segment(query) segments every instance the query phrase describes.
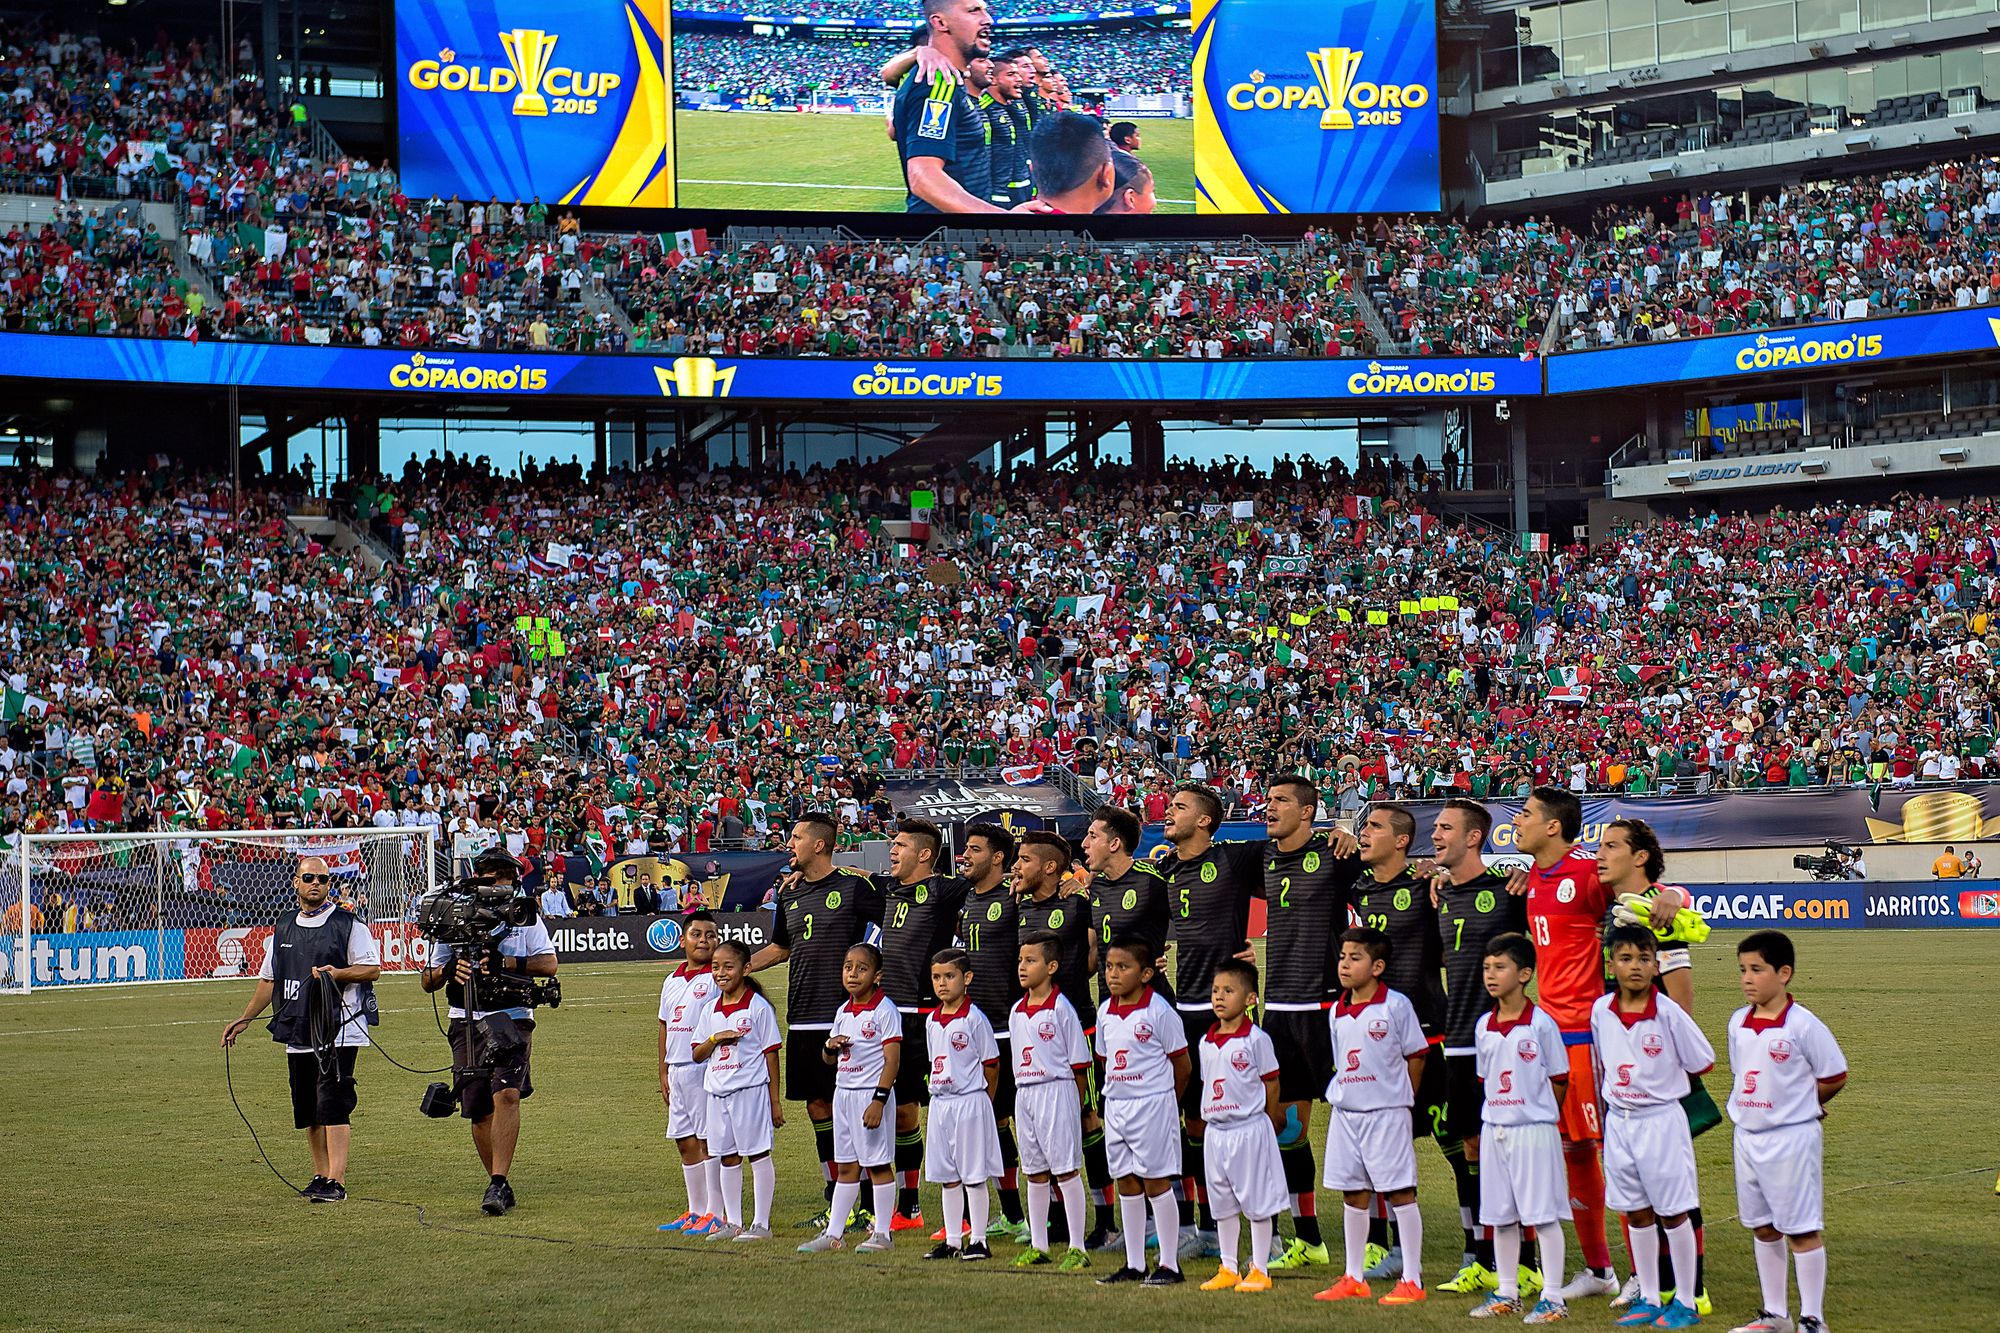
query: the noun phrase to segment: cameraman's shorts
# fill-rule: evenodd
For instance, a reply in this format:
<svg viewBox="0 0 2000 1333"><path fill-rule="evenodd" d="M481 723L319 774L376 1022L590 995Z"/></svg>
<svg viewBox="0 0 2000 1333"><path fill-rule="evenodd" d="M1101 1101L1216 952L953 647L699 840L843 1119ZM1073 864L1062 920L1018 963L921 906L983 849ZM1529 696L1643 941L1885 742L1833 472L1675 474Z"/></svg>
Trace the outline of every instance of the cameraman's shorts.
<svg viewBox="0 0 2000 1333"><path fill-rule="evenodd" d="M454 1086L460 1100L460 1113L466 1120L477 1121L486 1119L493 1113L495 1094L508 1089L516 1090L524 1100L531 1095L530 1056L534 1020L514 1020L523 1037L522 1043L492 1062L492 1069L456 1073ZM463 1030L465 1019L450 1020L449 1028L454 1059L461 1059L467 1040Z"/></svg>
<svg viewBox="0 0 2000 1333"><path fill-rule="evenodd" d="M295 1125L298 1129L348 1125L357 1101L354 1072L358 1046L337 1047L331 1069L322 1072L317 1054L292 1052L287 1057Z"/></svg>

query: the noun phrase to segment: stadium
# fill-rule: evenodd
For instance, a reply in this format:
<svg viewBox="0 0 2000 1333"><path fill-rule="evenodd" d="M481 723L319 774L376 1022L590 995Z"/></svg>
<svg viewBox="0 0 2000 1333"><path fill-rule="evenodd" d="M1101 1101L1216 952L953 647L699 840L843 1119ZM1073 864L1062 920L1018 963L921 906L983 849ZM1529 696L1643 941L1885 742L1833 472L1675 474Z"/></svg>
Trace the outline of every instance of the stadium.
<svg viewBox="0 0 2000 1333"><path fill-rule="evenodd" d="M1048 0L624 0L93 0L67 8L0 3L0 1125L0 1189L29 1215L1 1284L10 1328L558 1322L779 1326L856 1318L1000 1328L1129 1320L1444 1328L1478 1317L1786 1333L1987 1325L2000 1162L1976 1128L1999 1091L1975 997L1997 984L1985 825L2000 827L2000 9L1990 0L1194 0L1099 9Z"/></svg>

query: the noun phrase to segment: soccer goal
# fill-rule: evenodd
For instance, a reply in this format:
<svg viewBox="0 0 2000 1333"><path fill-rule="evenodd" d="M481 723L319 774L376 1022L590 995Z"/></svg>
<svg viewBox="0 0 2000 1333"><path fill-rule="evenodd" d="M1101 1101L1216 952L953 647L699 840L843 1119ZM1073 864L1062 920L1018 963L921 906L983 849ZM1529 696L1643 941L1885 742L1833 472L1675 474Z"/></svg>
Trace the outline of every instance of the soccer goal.
<svg viewBox="0 0 2000 1333"><path fill-rule="evenodd" d="M0 992L22 992L41 987L250 977L256 974L274 923L295 904L294 876L303 857L322 859L333 876L333 896L370 924L380 944L385 970L410 970L420 962L415 931L405 920L413 904L440 876L437 829L426 827L26 835L0 859Z"/></svg>

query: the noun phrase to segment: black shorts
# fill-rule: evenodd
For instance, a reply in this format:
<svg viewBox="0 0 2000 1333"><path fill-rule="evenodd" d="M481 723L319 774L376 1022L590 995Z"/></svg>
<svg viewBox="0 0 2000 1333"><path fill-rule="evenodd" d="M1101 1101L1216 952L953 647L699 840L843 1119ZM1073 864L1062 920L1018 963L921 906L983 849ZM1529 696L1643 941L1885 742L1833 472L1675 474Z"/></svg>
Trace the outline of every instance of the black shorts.
<svg viewBox="0 0 2000 1333"><path fill-rule="evenodd" d="M1180 1099L1183 1120L1198 1120L1204 1097L1204 1084L1199 1074L1200 1057L1199 1044L1215 1021L1212 1011L1206 1008L1196 1011L1176 1009L1181 1018L1189 1056L1197 1075L1189 1078Z"/></svg>
<svg viewBox="0 0 2000 1333"><path fill-rule="evenodd" d="M835 1068L824 1061L825 1044L830 1035L828 1028L793 1028L786 1034L784 1080L786 1098L793 1101L831 1103L835 1087Z"/></svg>
<svg viewBox="0 0 2000 1333"><path fill-rule="evenodd" d="M1016 1090L1010 1037L1004 1033L995 1035L998 1050L997 1079L994 1095L994 1110L996 1122L1004 1124L1013 1117L1016 1098Z"/></svg>
<svg viewBox="0 0 2000 1333"><path fill-rule="evenodd" d="M1417 1138L1432 1137L1442 1146L1457 1142L1458 1136L1450 1126L1450 1077L1441 1041L1431 1040L1413 1110L1413 1136Z"/></svg>
<svg viewBox="0 0 2000 1333"><path fill-rule="evenodd" d="M514 1020L523 1038L522 1043L494 1058L491 1067L456 1073L453 1082L460 1101L460 1115L470 1121L481 1121L493 1115L496 1095L507 1090L517 1091L523 1100L533 1093L530 1066L531 1045L534 1020ZM455 1018L448 1024L455 1059L463 1059L467 1046L464 1028L465 1020Z"/></svg>
<svg viewBox="0 0 2000 1333"><path fill-rule="evenodd" d="M1273 1010L1267 1007L1263 1015L1263 1025L1271 1041L1278 1064L1279 1099L1281 1103L1306 1102L1323 1099L1331 1076L1332 1056L1328 1012L1326 1008Z"/></svg>
<svg viewBox="0 0 2000 1333"><path fill-rule="evenodd" d="M919 1106L929 1104L927 1018L925 1013L906 1013L901 1014L902 1030L902 1051L894 1091L897 1106Z"/></svg>
<svg viewBox="0 0 2000 1333"><path fill-rule="evenodd" d="M295 1125L299 1129L348 1125L357 1100L354 1072L358 1047L337 1047L331 1069L322 1072L317 1054L288 1052L287 1062Z"/></svg>
<svg viewBox="0 0 2000 1333"><path fill-rule="evenodd" d="M1462 1142L1477 1137L1482 1129L1483 1086L1477 1074L1475 1055L1443 1055L1446 1072L1448 1106L1445 1124L1452 1137Z"/></svg>

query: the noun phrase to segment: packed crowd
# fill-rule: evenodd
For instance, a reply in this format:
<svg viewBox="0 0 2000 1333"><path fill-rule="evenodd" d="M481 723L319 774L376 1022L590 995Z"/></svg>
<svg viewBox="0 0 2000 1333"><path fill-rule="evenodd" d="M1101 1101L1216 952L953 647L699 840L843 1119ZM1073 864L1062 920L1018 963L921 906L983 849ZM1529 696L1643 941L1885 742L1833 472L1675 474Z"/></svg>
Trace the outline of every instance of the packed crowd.
<svg viewBox="0 0 2000 1333"><path fill-rule="evenodd" d="M1283 462L1267 478L1227 465L1144 479L1111 469L1008 485L942 483L934 550L913 556L882 525L909 513L907 492L853 468L766 483L726 472L584 478L568 467L495 477L484 463L440 459L342 491L401 552L383 573L302 540L281 519L304 487L295 475L253 490L233 518L218 483L157 471L95 482L37 475L8 498L0 526L5 828L419 821L566 845L592 830L673 850L732 812L754 845L783 813L827 804L879 825L883 773L1066 763L1103 796L1158 818L1176 780L1208 781L1251 812L1271 773L1310 771L1339 811L1383 795L1511 794L1548 780L1583 791L1949 780L1989 773L1996 697L1994 507L1901 496L1878 507L1657 523L1545 556L1430 515L1437 468Z"/></svg>

